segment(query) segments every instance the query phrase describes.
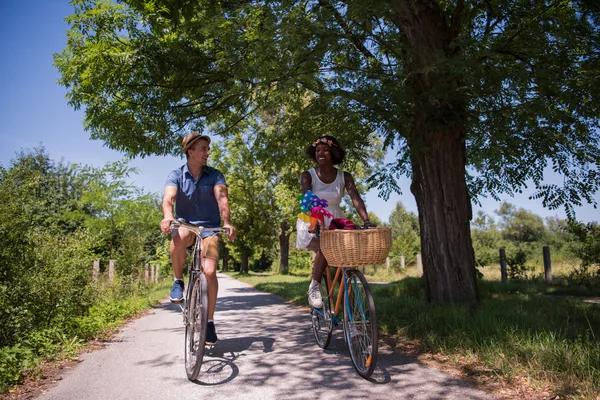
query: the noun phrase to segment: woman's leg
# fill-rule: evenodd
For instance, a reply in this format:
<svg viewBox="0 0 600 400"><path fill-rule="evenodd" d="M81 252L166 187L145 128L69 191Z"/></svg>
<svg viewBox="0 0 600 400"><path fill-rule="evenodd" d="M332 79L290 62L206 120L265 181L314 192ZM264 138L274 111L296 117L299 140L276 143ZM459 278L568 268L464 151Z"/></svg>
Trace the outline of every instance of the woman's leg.
<svg viewBox="0 0 600 400"><path fill-rule="evenodd" d="M320 289L320 283L327 263L320 249L320 243L319 239L313 238L307 248L313 250L312 271L312 278L308 293L308 300L310 305L315 308L320 308L323 306Z"/></svg>
<svg viewBox="0 0 600 400"><path fill-rule="evenodd" d="M327 263L325 258L320 250L315 253L313 260L313 269L312 274L313 280L320 283L326 266L327 266Z"/></svg>
<svg viewBox="0 0 600 400"><path fill-rule="evenodd" d="M323 274L327 263L325 258L320 249L320 240L317 238L313 238L307 247L309 249L313 251L312 270L312 277L315 282L320 283Z"/></svg>

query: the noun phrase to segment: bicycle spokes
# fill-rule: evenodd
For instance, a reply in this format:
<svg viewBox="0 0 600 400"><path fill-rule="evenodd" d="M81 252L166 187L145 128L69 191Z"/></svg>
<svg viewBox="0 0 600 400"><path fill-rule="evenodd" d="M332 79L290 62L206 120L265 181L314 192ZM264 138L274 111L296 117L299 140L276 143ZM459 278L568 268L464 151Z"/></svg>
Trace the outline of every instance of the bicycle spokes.
<svg viewBox="0 0 600 400"><path fill-rule="evenodd" d="M366 281L363 275L358 270L349 270L345 282L346 286L345 299L345 333L354 366L358 373L365 378L370 376L374 369L377 356L377 342L378 338L374 303Z"/></svg>

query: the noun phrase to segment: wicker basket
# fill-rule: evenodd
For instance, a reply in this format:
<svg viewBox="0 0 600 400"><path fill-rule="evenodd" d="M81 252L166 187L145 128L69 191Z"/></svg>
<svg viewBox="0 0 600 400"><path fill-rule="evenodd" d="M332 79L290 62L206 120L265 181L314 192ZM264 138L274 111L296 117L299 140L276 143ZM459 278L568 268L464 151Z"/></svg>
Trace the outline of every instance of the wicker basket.
<svg viewBox="0 0 600 400"><path fill-rule="evenodd" d="M391 228L375 228L363 230L326 230L321 232L320 239L321 250L330 266L365 266L383 264L391 248Z"/></svg>

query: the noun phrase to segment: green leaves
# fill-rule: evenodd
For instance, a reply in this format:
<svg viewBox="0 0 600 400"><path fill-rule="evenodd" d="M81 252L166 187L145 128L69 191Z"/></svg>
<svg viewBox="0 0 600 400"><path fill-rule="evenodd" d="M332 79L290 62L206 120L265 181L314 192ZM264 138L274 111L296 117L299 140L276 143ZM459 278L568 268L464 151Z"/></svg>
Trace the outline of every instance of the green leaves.
<svg viewBox="0 0 600 400"><path fill-rule="evenodd" d="M589 2L565 2L543 3L494 1L490 3L458 5L444 1L431 6L447 26L448 41L438 54L426 54L407 33L422 15L412 14L423 5L417 2L413 11L396 8L393 4L353 1L343 4L336 2L229 3L191 2L176 7L165 1L130 0L121 4L90 1L75 1L66 50L54 57L72 106L86 108L86 125L93 137L104 140L110 147L135 155L175 153L180 134L207 128L218 134L236 134L258 113L267 111L275 115L286 108L286 118L277 118L277 135L296 138L313 132L334 134L353 151L361 152L369 144L366 140L374 131L387 145L399 147L398 161L378 170L371 181L385 195L397 190L395 176L411 173L411 153L422 151L415 136L408 142L415 107L422 103L431 106L431 122L441 123L446 130L466 123L470 190L472 198L488 193L494 198L532 184L539 190L532 197L541 198L547 208L565 207L571 216L574 204L593 201L593 193L597 192L600 141L598 135L598 79L600 34L595 9ZM542 178L548 165L566 177L563 185L547 185ZM440 78L421 93L411 82L423 74Z"/></svg>
<svg viewBox="0 0 600 400"><path fill-rule="evenodd" d="M418 217L413 213L406 210L402 203L398 202L390 215L390 226L392 230L392 247L390 257L395 267L400 267L400 257L405 256L406 265L415 261L417 255L420 251L419 224Z"/></svg>
<svg viewBox="0 0 600 400"><path fill-rule="evenodd" d="M368 171L369 186L377 186L384 198L399 188L396 182L399 175L413 176L419 209L430 214L453 209L453 227L468 227L468 202L487 194L497 199L534 185L535 195L549 208L565 207L568 214L573 215L573 205L593 201L600 187L600 74L600 33L597 8L587 1L540 2L495 0L480 2L428 0L376 2L360 0L345 1L217 2L185 2L129 0L118 4L85 0L76 2L67 48L54 58L73 107L85 106L86 128L110 147L134 155L175 153L181 135L195 129L230 138L249 131L279 138L280 150L273 159L258 157L259 161L283 171L285 181L291 182L297 164L299 143L327 133L341 140L353 156L346 165L351 169L369 159L373 137L387 149L396 149L396 161ZM441 225L421 228L431 267L455 272L458 280L472 275L469 235L461 234L461 242L426 243L440 238L428 232L449 231ZM544 175L548 166L564 178L562 182L545 182ZM435 182L445 172L453 172L424 194L420 183ZM433 208L425 205L433 197L438 185L444 194ZM475 302L474 279L467 283L469 301ZM428 215L421 220L440 225L445 222ZM447 257L438 250L445 248L457 253ZM270 130L253 130L267 121ZM445 282L449 293L460 286Z"/></svg>
<svg viewBox="0 0 600 400"><path fill-rule="evenodd" d="M24 332L56 325L76 315L82 315L94 300L88 285L93 258L117 259L119 275L130 276L144 263L156 257L156 251L165 240L158 228L162 216L159 210L159 200L142 192L128 183L128 176L135 172L123 161L108 164L102 168L81 167L73 165L55 164L42 149L20 152L8 168L0 168L0 234L0 342L10 345L19 339Z"/></svg>

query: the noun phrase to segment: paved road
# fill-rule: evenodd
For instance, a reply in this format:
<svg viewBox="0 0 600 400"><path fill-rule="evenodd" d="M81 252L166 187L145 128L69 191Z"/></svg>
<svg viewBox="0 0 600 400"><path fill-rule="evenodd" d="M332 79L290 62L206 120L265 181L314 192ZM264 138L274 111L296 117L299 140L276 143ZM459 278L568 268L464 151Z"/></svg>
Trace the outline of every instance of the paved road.
<svg viewBox="0 0 600 400"><path fill-rule="evenodd" d="M380 347L378 366L371 380L362 379L355 373L341 334L341 329L335 330L330 348L324 351L314 344L308 310L287 303L275 296L260 292L245 284L220 274L220 288L216 317L217 330L220 340L208 354L197 382L190 382L185 375L183 353L184 331L179 307L164 302L147 316L134 321L124 328L106 348L82 355L82 362L64 376L58 385L42 395L39 399L129 399L229 399L425 399L455 399L468 400L491 399L489 395L469 387L462 382L436 370L427 368L410 359L395 355L387 346Z"/></svg>

